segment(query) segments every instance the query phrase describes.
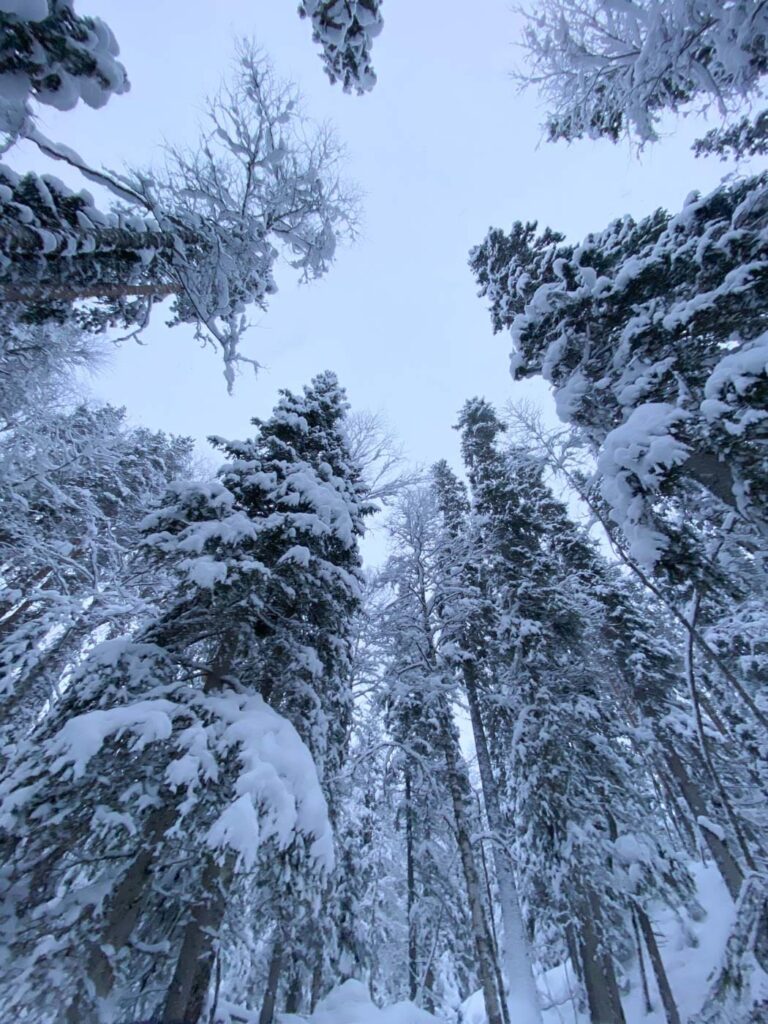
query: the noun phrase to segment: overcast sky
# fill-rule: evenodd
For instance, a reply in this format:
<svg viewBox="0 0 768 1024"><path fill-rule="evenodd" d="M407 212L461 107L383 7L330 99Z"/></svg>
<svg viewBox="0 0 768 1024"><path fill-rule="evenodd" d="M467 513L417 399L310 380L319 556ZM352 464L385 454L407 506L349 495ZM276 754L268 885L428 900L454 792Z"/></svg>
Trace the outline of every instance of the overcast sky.
<svg viewBox="0 0 768 1024"><path fill-rule="evenodd" d="M235 36L251 36L270 54L279 73L299 84L312 117L333 120L349 152L349 174L365 192L363 235L353 249L342 251L327 278L302 288L283 272L280 291L245 341L244 351L264 365L256 379L249 372L238 379L234 396L227 396L218 352L200 348L186 327L167 328L159 311L146 335L146 347L125 344L93 387L96 396L126 406L135 422L201 438L211 433L236 437L247 434L250 416L268 414L280 387L298 388L319 370L335 369L355 406L384 411L416 461L457 460L456 412L466 398L479 393L501 405L511 397L527 397L550 409L542 382L513 384L507 370L508 338L492 335L488 315L467 266L467 253L491 225L508 228L515 219L538 219L576 240L622 213L642 215L661 204L677 210L690 190L714 188L725 170L719 161L694 159L689 146L703 127L692 120L674 124L675 134L639 156L608 142L548 145L540 140L542 114L534 94L519 95L508 73L518 59L519 24L506 0L385 0L383 33L375 42L376 89L364 97L346 95L326 80L308 23L297 18L295 0L79 0L78 11L101 16L114 30L133 87L97 112L84 108L62 115L42 110L41 127L50 137L76 148L89 162L115 168L152 163L161 141L192 141L204 96L215 89L230 60ZM14 152L13 163L45 166L30 154ZM66 178L62 165L47 165L49 171Z"/></svg>

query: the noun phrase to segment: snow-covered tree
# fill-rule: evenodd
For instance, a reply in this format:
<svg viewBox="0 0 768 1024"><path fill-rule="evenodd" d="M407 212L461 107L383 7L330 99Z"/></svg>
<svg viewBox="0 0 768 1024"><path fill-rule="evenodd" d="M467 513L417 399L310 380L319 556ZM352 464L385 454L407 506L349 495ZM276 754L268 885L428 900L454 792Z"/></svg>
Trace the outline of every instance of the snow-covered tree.
<svg viewBox="0 0 768 1024"><path fill-rule="evenodd" d="M96 372L103 364L107 350L104 340L73 328L49 325L35 328L7 323L0 334L0 436L32 423L47 411L63 411L67 406L76 404L82 393L80 375Z"/></svg>
<svg viewBox="0 0 768 1024"><path fill-rule="evenodd" d="M444 645L436 603L439 561L438 507L434 491L426 486L404 493L390 528L398 543L382 577L393 591L384 622L391 651L384 680L392 733L402 749L406 828L406 858L409 846L414 859L418 830L429 822L433 811L419 810L421 800L434 805L441 790L450 801L450 816L455 832L473 948L472 966L482 994L489 1024L498 1024L507 1018L492 928L491 908L487 904L480 854L472 838L479 826L477 808L454 717L454 705L458 695L456 673ZM419 885L414 861L408 888L412 914L409 932L409 960L410 992L418 995L425 981L425 954L430 953L431 943L443 944L442 962L458 960L455 944L446 945L445 921L419 920L418 907L423 899L434 906L434 881L426 891ZM438 963L433 954L426 962L435 970Z"/></svg>
<svg viewBox="0 0 768 1024"><path fill-rule="evenodd" d="M243 906L235 897L246 885L265 885L294 927L309 927L334 856L330 825L337 796L321 782L333 778L344 756L349 732L349 623L360 596L358 541L366 508L355 468L348 460L340 425L345 409L344 396L333 374L322 374L299 397L285 391L270 420L259 422L251 442L218 442L228 458L216 481L205 484L180 483L144 522L147 565L160 567L176 584L136 634L100 645L75 673L69 691L19 755L4 783L4 828L14 853L7 861L3 914L17 969L3 979L9 1001L43 1021L54 1006L67 1007L73 1020L162 1013L167 1020L198 1020L203 1010L229 907ZM56 955L56 1000L51 1000L51 955ZM26 923L13 937L13 921Z"/></svg>
<svg viewBox="0 0 768 1024"><path fill-rule="evenodd" d="M502 449L503 425L487 402L473 399L461 410L460 427L472 498L464 555L469 567L457 578L446 606L447 623L458 647L478 749L489 824L511 852L511 861L496 871L501 897L517 873L537 952L547 966L571 956L583 979L592 1020L623 1020L618 980L632 940L631 919L637 911L647 920L650 901L658 898L676 907L691 897L691 883L676 851L658 833L658 809L652 779L640 755L628 746L628 722L614 692L614 666L601 639L603 618L590 561L598 558L543 482L541 463L535 455L520 448ZM513 900L505 930L516 937L515 957L525 956Z"/></svg>
<svg viewBox="0 0 768 1024"><path fill-rule="evenodd" d="M73 318L89 330L120 323L137 333L147 324L154 302L172 296L173 323L192 323L200 337L222 347L229 387L233 383L239 339L247 327L247 307L263 307L276 288L273 273L280 257L305 280L321 277L332 263L337 242L353 234L357 199L339 176L341 150L329 127L312 127L303 115L297 90L277 78L268 60L247 44L241 45L232 78L207 105L205 131L195 147L169 149L163 168L131 171L124 175L93 171L75 154L31 133L47 154L66 161L116 195L121 202L109 213L100 212L88 192L74 192L49 175L19 175L7 168L0 169L0 282L5 308L18 319L32 323Z"/></svg>
<svg viewBox="0 0 768 1024"><path fill-rule="evenodd" d="M547 104L546 128L550 138L572 140L583 136L617 138L627 132L642 141L656 140L659 117L666 110L679 111L695 100L703 107L715 106L722 116L731 113L744 101L760 95L768 67L768 15L761 0L736 0L724 4L721 0L546 0L527 7L523 38L529 66L518 75L523 83L538 86Z"/></svg>
<svg viewBox="0 0 768 1024"><path fill-rule="evenodd" d="M729 157L740 158L768 155L768 110L762 110L753 120L745 116L735 123L725 128L711 129L693 145L697 155L718 154L723 161Z"/></svg>
<svg viewBox="0 0 768 1024"><path fill-rule="evenodd" d="M548 230L537 235L536 224L516 224L508 235L493 229L470 258L482 294L489 298L494 329L510 328L514 346L512 370L517 379L539 374L552 383L560 417L583 431L597 455L603 497L626 538L632 555L646 567L659 563L672 572L681 552L689 565L692 545L679 503L688 494L692 505L706 503L708 525L723 532L738 531L748 547L765 528L767 477L763 442L766 381L766 323L762 299L768 272L765 232L768 180L764 176L726 183L707 196L692 195L677 217L660 210L638 222L627 216L575 246Z"/></svg>
<svg viewBox="0 0 768 1024"><path fill-rule="evenodd" d="M299 11L301 17L311 19L313 39L322 48L322 58L326 73L332 83L340 82L345 92L363 93L372 89L377 81L371 61L371 51L373 40L381 31L383 24L381 13L382 0L300 0Z"/></svg>
<svg viewBox="0 0 768 1024"><path fill-rule="evenodd" d="M511 854L513 832L503 811L499 784L494 773L483 705L488 682L495 688L493 664L497 651L489 658L489 641L499 625L485 565L486 555L480 539L470 528L469 517L470 507L465 488L443 460L433 468L433 478L441 519L441 542L439 546L440 582L435 594L441 631L450 647L450 657L455 661L468 707L481 785L483 807L492 839L491 849L497 886L497 898L502 926L501 950L509 1017L523 1024L540 1024L541 1014L532 968L531 956L522 916Z"/></svg>
<svg viewBox="0 0 768 1024"><path fill-rule="evenodd" d="M65 110L71 109L81 100L91 107L101 107L114 95L127 91L128 83L125 68L116 60L119 49L110 28L100 18L78 15L74 9L74 0L0 0L0 151L9 147L16 139L29 131L33 122L33 102Z"/></svg>
<svg viewBox="0 0 768 1024"><path fill-rule="evenodd" d="M0 568L3 584L0 594L0 688L2 695L0 727L3 743L20 741L60 690L62 681L100 631L121 628L144 609L161 590L161 579L149 582L136 573L131 559L139 539L139 524L149 507L159 499L172 479L183 476L188 468L192 442L126 426L124 409L78 407L67 413L36 405L34 418L15 413L13 425L0 436L0 495L5 514L0 529Z"/></svg>

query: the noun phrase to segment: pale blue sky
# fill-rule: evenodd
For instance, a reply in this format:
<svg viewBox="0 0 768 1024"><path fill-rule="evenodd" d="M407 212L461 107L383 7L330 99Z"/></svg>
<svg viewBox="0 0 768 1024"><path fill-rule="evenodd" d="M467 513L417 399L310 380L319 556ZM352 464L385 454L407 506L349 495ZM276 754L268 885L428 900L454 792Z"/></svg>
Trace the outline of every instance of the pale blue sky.
<svg viewBox="0 0 768 1024"><path fill-rule="evenodd" d="M508 228L514 219L537 219L577 239L626 211L639 216L662 204L678 209L689 190L714 188L726 169L719 161L694 159L689 147L702 128L692 120L675 124L675 134L637 157L626 147L588 141L569 146L541 143L541 112L534 94L519 95L507 74L519 56L514 44L520 27L506 0L385 0L385 27L373 50L379 82L371 95L352 97L327 83L307 22L297 18L295 0L80 0L78 10L104 17L117 36L133 88L98 111L41 112L41 130L76 149L92 163L114 167L151 162L161 141L192 141L204 94L215 90L231 55L233 36L251 35L272 57L278 72L299 84L312 117L333 120L349 152L349 174L365 191L363 235L354 248L341 252L329 276L310 287L297 287L287 273L279 275L280 291L247 339L243 351L265 365L257 378L244 372L232 397L226 394L218 352L200 348L186 327L166 328L160 310L146 334L146 348L127 343L92 387L96 396L127 406L134 421L203 439L208 434L244 436L251 416L267 414L280 386L298 388L319 370L334 368L356 406L384 411L416 461L457 460L457 438L451 427L465 398L480 393L499 404L524 396L551 410L542 382L513 384L507 372L508 338L491 335L489 318L467 267L467 253L491 225ZM19 149L9 156L17 168L26 160L42 170L41 160ZM47 165L53 173L66 178L62 165Z"/></svg>

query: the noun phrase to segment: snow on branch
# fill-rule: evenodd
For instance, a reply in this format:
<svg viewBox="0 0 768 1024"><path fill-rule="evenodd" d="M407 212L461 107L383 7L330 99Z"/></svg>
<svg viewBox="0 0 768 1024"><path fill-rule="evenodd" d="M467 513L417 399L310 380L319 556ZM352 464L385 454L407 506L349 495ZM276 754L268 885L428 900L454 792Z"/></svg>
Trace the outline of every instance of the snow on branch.
<svg viewBox="0 0 768 1024"><path fill-rule="evenodd" d="M551 140L606 136L614 141L627 132L642 142L656 140L658 119L664 110L678 111L693 100L700 100L705 107L714 104L722 115L731 112L742 101L758 94L768 66L768 7L760 0L736 0L727 4L719 0L545 0L522 11L526 20L522 39L529 66L517 75L520 84L537 86L547 106L546 129Z"/></svg>
<svg viewBox="0 0 768 1024"><path fill-rule="evenodd" d="M101 19L75 15L73 0L0 0L0 153L22 136L27 135L33 124L32 101L67 111L81 101L92 107L102 107L112 95L126 92L129 86L125 68L116 58L120 50L110 28Z"/></svg>
<svg viewBox="0 0 768 1024"><path fill-rule="evenodd" d="M312 125L302 113L300 97L294 87L278 79L269 61L248 42L238 47L233 76L208 103L201 139L189 148L169 147L163 167L146 170L134 169L122 175L92 169L79 155L31 130L30 137L49 155L64 161L117 196L121 203L108 215L100 213L87 193L73 194L53 178L28 175L21 179L7 171L0 182L0 224L8 225L0 243L0 293L6 301L21 305L20 318L34 322L78 316L85 326L99 330L115 322L142 330L155 301L171 297L174 323L193 323L198 337L222 349L228 388L232 388L237 364L246 360L239 350L239 341L248 327L247 311L252 307L266 308L268 297L277 290L273 272L281 257L304 280L319 278L330 269L338 243L355 236L358 205L357 192L341 178L343 154L335 135L326 125Z"/></svg>
<svg viewBox="0 0 768 1024"><path fill-rule="evenodd" d="M120 740L132 740L129 751L165 744L171 754L163 779L171 790L185 790L187 798L179 807L178 816L187 815L194 806L205 801L200 786L225 787L219 814L208 829L206 842L212 849L231 849L246 869L252 868L266 843L273 841L279 850L286 850L301 836L308 840L310 860L317 870L332 871L334 863L333 837L325 799L312 756L293 725L256 694L242 694L228 688L213 694L176 686L164 687L165 696L151 697L73 715L45 745L45 770L53 776L66 771L75 782L83 778L90 761L111 745L113 758L120 755L113 745ZM103 645L94 654L94 669L132 665L145 676L165 653L151 645L122 641ZM14 816L34 793L35 787L6 785L3 814Z"/></svg>
<svg viewBox="0 0 768 1024"><path fill-rule="evenodd" d="M380 11L382 0L302 0L299 7L299 14L312 20L313 40L321 45L323 61L327 75L332 83L341 81L344 91L363 93L372 89L377 81L371 62L371 51L373 39L382 31L383 23Z"/></svg>

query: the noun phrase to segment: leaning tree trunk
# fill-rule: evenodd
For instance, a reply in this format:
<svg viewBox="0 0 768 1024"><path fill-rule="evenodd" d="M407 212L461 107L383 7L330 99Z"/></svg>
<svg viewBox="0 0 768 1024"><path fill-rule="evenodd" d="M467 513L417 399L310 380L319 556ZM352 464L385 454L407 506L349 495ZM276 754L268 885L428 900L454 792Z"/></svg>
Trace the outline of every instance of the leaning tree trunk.
<svg viewBox="0 0 768 1024"><path fill-rule="evenodd" d="M666 1018L668 1024L681 1024L679 1012L669 982L651 922L644 910L639 905L636 909L636 917L640 927L650 959Z"/></svg>
<svg viewBox="0 0 768 1024"><path fill-rule="evenodd" d="M643 945L638 922L637 908L634 908L631 914L639 967L644 1004L644 1010L646 1014L652 1013L654 1007L650 997Z"/></svg>
<svg viewBox="0 0 768 1024"><path fill-rule="evenodd" d="M591 1024L626 1024L613 962L609 954L602 950L595 924L600 918L599 902L595 893L590 891L586 900L581 903L579 919L579 948L583 978L588 1004Z"/></svg>
<svg viewBox="0 0 768 1024"><path fill-rule="evenodd" d="M441 715L440 741L446 765L448 783L453 807L457 841L467 892L480 980L484 999L488 1024L503 1024L503 1017L495 977L495 959L490 931L483 904L480 878L472 847L471 810L472 802L470 784L464 768L448 710L444 709Z"/></svg>
<svg viewBox="0 0 768 1024"><path fill-rule="evenodd" d="M108 899L106 912L98 932L98 937L91 945L86 954L86 975L98 1003L110 997L115 981L112 960L104 950L109 948L113 957L125 948L137 924L151 876L151 870L159 846L166 831L173 824L177 813L174 804L166 803L152 811L148 817L141 848ZM72 1024L83 1024L100 1016L91 999L82 989L78 989L66 1012L66 1020Z"/></svg>
<svg viewBox="0 0 768 1024"><path fill-rule="evenodd" d="M708 818L706 801L697 783L693 781L688 768L677 751L675 737L659 723L659 709L639 696L629 681L625 681L626 694L630 695L652 724L664 765L674 782L674 787L670 786L668 779L664 779L665 788L670 789L676 787L688 808L695 823L696 830L708 848L733 900L737 901L744 878L744 871L724 839L704 824ZM706 773L706 766L698 754L694 752L696 774L703 777ZM635 716L629 708L629 719L635 723Z"/></svg>
<svg viewBox="0 0 768 1024"><path fill-rule="evenodd" d="M492 769L486 733L480 710L474 668L469 662L464 664L465 690L469 707L486 815L493 837L492 847L503 929L502 962L507 984L507 1001L512 1024L541 1024L542 1018L514 876L496 782Z"/></svg>
<svg viewBox="0 0 768 1024"><path fill-rule="evenodd" d="M700 833L706 844L733 900L737 901L744 879L744 872L725 841L703 823L707 820L707 805L699 788L689 775L685 765L670 741L664 737L662 751L669 770L696 822Z"/></svg>
<svg viewBox="0 0 768 1024"><path fill-rule="evenodd" d="M202 1019L217 952L217 942L226 909L229 886L234 869L234 854L226 854L222 863L212 854L207 855L201 883L202 893L193 905L184 933L174 972L159 1021L163 1024L197 1024Z"/></svg>

